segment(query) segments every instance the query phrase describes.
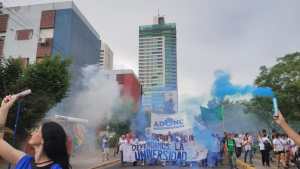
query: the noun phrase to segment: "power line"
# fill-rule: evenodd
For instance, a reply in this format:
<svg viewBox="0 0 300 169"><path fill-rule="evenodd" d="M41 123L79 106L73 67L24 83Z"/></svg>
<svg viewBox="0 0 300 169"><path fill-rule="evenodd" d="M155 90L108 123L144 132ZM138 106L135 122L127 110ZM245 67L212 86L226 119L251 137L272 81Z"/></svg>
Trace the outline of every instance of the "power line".
<svg viewBox="0 0 300 169"><path fill-rule="evenodd" d="M26 19L27 21L30 25L31 26L35 25L30 21L30 20L25 18L25 16L21 17L16 13L18 12L16 12L12 9L11 8L7 8L7 10L14 14L17 18L18 16L18 19L24 23L25 23L26 26L26 22L22 21Z"/></svg>

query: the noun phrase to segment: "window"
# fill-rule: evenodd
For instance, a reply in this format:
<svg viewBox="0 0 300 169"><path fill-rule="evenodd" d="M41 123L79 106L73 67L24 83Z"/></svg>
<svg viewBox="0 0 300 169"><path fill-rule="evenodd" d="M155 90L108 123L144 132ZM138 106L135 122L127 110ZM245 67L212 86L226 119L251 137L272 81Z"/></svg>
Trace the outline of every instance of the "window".
<svg viewBox="0 0 300 169"><path fill-rule="evenodd" d="M51 51L53 42L53 39L49 38L40 38L39 41L37 51L36 57L38 58L41 57L49 56L51 55Z"/></svg>
<svg viewBox="0 0 300 169"><path fill-rule="evenodd" d="M41 29L39 34L39 38L45 39L48 38L53 38L54 34L54 29Z"/></svg>
<svg viewBox="0 0 300 169"><path fill-rule="evenodd" d="M55 11L51 10L47 11L43 11L42 14L40 23L40 27L41 29L48 28L54 28L55 20Z"/></svg>
<svg viewBox="0 0 300 169"><path fill-rule="evenodd" d="M8 20L8 15L6 14L4 15L0 15L0 30L1 34L2 32L6 32Z"/></svg>
<svg viewBox="0 0 300 169"><path fill-rule="evenodd" d="M23 30L17 30L16 35L16 39L19 40L27 40L32 39L33 34L33 30L31 29L27 29Z"/></svg>

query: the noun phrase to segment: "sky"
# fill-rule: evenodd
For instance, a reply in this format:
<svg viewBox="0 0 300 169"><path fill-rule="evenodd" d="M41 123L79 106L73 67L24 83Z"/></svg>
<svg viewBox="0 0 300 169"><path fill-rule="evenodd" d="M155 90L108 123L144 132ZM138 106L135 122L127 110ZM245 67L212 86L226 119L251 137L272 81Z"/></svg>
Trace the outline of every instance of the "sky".
<svg viewBox="0 0 300 169"><path fill-rule="evenodd" d="M221 69L227 71L231 74L233 83L241 85L253 84L255 78L259 72L259 67L263 65L271 66L275 64L277 58L300 50L300 28L299 11L300 1L294 0L285 1L275 0L253 0L249 1L241 0L137 0L73 0L77 6L100 35L102 39L110 46L114 53L114 68L119 69L132 69L138 74L138 26L152 24L153 20L153 16L157 15L159 10L160 15L164 15L167 22L174 22L177 26L177 52L179 97L199 97L209 95L214 79L214 72ZM62 0L0 0L0 2L4 2L4 6L10 6L50 2L56 2Z"/></svg>

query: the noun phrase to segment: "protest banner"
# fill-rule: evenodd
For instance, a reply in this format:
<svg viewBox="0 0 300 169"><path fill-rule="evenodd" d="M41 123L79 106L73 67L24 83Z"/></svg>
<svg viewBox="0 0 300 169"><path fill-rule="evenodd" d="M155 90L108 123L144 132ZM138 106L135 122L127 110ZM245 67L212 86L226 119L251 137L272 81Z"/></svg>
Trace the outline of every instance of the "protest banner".
<svg viewBox="0 0 300 169"><path fill-rule="evenodd" d="M191 126L187 119L186 115L184 113L168 114L161 114L151 113L151 133L160 134L168 134L169 132L173 133L178 132L183 132L188 130L191 129Z"/></svg>
<svg viewBox="0 0 300 169"><path fill-rule="evenodd" d="M122 145L121 149L123 150L123 159L125 162L144 161L156 160L163 161L182 161L186 162L199 161L205 159L207 156L207 149L204 148L194 142L183 143L177 142L162 142L153 140L149 140L142 144L126 144Z"/></svg>

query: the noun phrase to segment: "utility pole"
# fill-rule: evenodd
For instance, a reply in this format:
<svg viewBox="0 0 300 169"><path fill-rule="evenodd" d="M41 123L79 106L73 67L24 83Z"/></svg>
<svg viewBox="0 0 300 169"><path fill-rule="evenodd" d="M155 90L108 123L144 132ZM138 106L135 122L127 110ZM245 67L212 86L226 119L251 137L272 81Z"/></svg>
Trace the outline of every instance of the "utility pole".
<svg viewBox="0 0 300 169"><path fill-rule="evenodd" d="M3 6L3 2L0 2L0 14L4 13L2 12Z"/></svg>

